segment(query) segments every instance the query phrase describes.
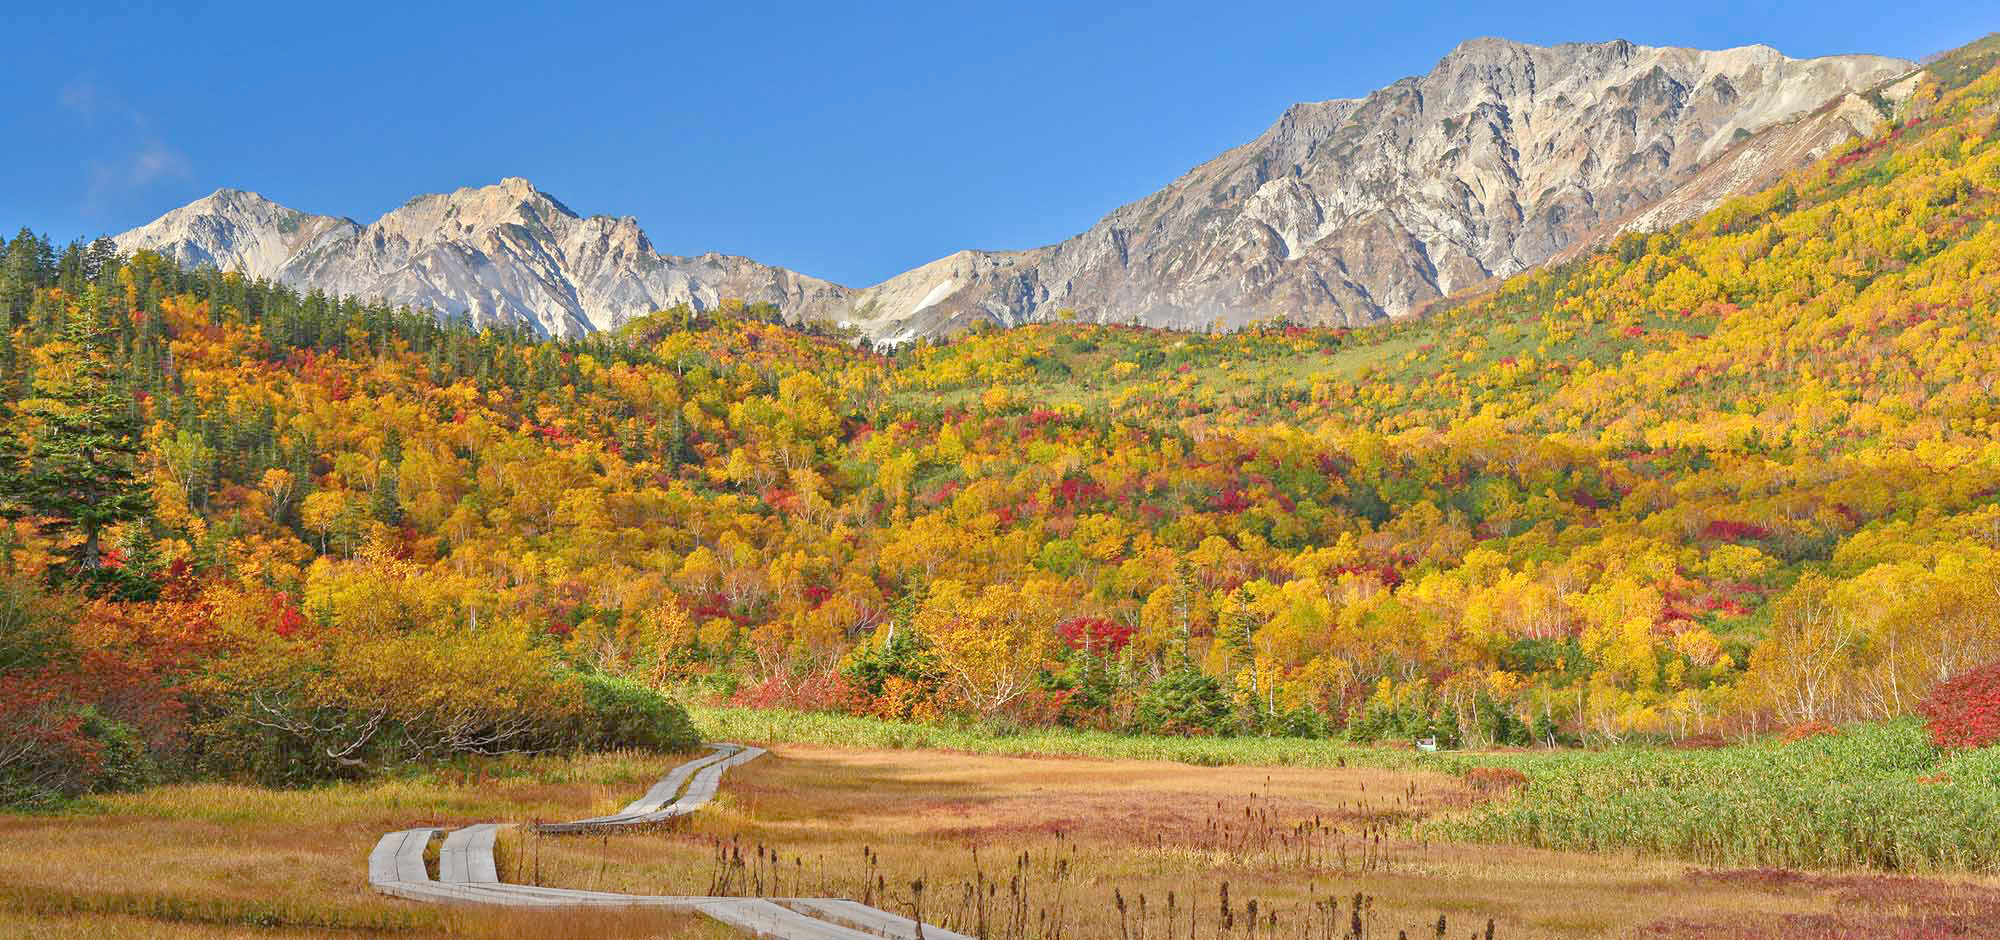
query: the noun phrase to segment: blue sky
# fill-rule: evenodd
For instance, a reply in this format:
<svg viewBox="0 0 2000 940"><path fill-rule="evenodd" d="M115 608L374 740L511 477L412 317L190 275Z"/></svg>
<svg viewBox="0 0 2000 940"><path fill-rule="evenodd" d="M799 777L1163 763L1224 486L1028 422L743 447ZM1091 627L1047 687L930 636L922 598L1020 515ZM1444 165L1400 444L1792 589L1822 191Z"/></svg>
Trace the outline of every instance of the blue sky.
<svg viewBox="0 0 2000 940"><path fill-rule="evenodd" d="M1429 68L1460 39L1491 34L1535 43L1626 38L1642 43L1724 47L1762 41L1797 56L1866 51L1917 58L2000 28L1992 2L1644 3L1158 3L1139 5L1015 2L661 4L618 8L521 1L479 4L160 4L138 9L88 3L9 4L6 52L0 55L0 228L32 227L62 240L132 227L223 185L255 190L294 208L370 220L414 195L523 175L579 212L636 215L663 252L729 251L859 286L961 248L1019 249L1059 239L1263 129L1292 101L1354 96Z"/></svg>

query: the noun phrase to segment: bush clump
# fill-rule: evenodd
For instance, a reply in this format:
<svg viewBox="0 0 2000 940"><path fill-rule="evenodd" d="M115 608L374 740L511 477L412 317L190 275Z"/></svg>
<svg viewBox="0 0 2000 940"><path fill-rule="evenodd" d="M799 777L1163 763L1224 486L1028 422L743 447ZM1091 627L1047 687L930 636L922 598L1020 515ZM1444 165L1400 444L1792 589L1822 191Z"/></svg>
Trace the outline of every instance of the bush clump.
<svg viewBox="0 0 2000 940"><path fill-rule="evenodd" d="M160 780L162 773L152 742L174 736L177 700L158 689L153 676L136 673L105 648L86 648L73 636L80 620L96 612L20 578L0 578L0 806L49 807L88 792L132 789Z"/></svg>
<svg viewBox="0 0 2000 940"><path fill-rule="evenodd" d="M1139 702L1134 721L1135 730L1150 734L1189 736L1214 736L1231 734L1234 730L1231 702L1217 680L1191 664L1185 664L1170 671L1146 690Z"/></svg>
<svg viewBox="0 0 2000 940"><path fill-rule="evenodd" d="M2000 661L1959 674L1937 685L1920 705L1932 742L1940 748L1959 749L1987 747L2000 742Z"/></svg>
<svg viewBox="0 0 2000 940"><path fill-rule="evenodd" d="M630 679L588 672L583 677L583 711L575 745L586 750L633 748L661 752L677 752L691 749L700 743L700 737L686 711L652 687Z"/></svg>

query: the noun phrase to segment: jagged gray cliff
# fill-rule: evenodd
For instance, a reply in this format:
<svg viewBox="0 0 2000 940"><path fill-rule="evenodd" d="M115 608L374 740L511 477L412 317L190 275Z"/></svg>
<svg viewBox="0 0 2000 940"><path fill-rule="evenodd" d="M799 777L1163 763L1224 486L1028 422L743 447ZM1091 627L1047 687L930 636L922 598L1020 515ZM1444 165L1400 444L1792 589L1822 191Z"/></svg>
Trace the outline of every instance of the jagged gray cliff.
<svg viewBox="0 0 2000 940"><path fill-rule="evenodd" d="M469 318L478 323L527 324L545 335L568 336L615 327L631 317L684 303L707 309L727 298L774 303L789 311L836 308L848 292L829 282L736 257L713 254L683 258L657 253L633 218L581 217L524 180L511 178L494 185L419 197L365 227L347 219L311 215L284 208L254 193L224 189L115 239L122 250L153 249L182 260L346 295L377 297Z"/></svg>
<svg viewBox="0 0 2000 940"><path fill-rule="evenodd" d="M1718 51L1646 47L1622 41L1538 47L1494 38L1460 44L1431 71L1360 98L1294 105L1267 132L1058 244L1022 252L959 252L867 288L853 289L740 257L661 255L631 218L581 217L521 179L418 198L369 225L287 209L251 193L223 190L116 238L119 245L335 292L380 297L488 322L524 322L551 336L607 329L637 315L681 303L709 308L725 297L779 304L789 318L848 323L880 341L942 335L983 320L1008 325L1051 319L1068 309L1083 319L1183 328L1232 327L1279 316L1300 323L1356 325L1411 313L1442 296L1538 265L1621 231L1677 223L1873 129L1908 91L1913 63L1874 55L1790 59L1763 45Z"/></svg>

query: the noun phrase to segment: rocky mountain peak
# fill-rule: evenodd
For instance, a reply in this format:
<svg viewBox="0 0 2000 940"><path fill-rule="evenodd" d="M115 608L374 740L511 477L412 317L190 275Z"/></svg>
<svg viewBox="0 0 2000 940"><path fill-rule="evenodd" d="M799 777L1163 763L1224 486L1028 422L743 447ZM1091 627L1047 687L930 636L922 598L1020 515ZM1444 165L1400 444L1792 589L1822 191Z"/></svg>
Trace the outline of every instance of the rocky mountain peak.
<svg viewBox="0 0 2000 940"><path fill-rule="evenodd" d="M289 210L253 193L225 189L118 237L118 243L292 283L416 304L483 322L520 322L553 336L612 328L633 316L681 303L709 306L728 298L780 304L788 317L847 323L888 342L939 335L982 321L1009 325L1053 318L1066 309L1088 319L1181 328L1233 327L1278 316L1306 323L1357 325L1414 313L1442 297L1576 251L1625 227L1670 224L1766 182L1872 128L1885 116L1876 105L1908 94L1911 63L1873 55L1792 59L1765 45L1712 51L1610 42L1540 46L1487 36L1460 43L1430 70L1364 96L1294 104L1259 137L1194 168L1166 188L1115 210L1074 238L1025 252L960 251L867 288L851 289L749 260L711 253L682 257L659 253L631 217L581 216L522 177L416 198L367 225Z"/></svg>
<svg viewBox="0 0 2000 940"><path fill-rule="evenodd" d="M313 215L287 208L255 192L222 187L211 194L166 214L147 228L155 231L175 233L172 250L166 252L184 263L213 266L261 277L275 276L289 258L327 236L354 230L353 222L343 218ZM121 250L131 248L120 240Z"/></svg>
<svg viewBox="0 0 2000 940"><path fill-rule="evenodd" d="M285 208L256 192L232 188L222 187L183 208L228 209L245 210L269 206L281 211Z"/></svg>
<svg viewBox="0 0 2000 940"><path fill-rule="evenodd" d="M309 215L241 190L222 190L115 238L122 250L151 249L192 265L208 265L340 294L384 298L483 323L524 324L545 335L571 336L615 327L631 317L685 303L708 309L727 297L803 311L837 309L843 290L826 282L743 259L712 253L694 259L660 255L632 217L581 216L522 177L509 177L497 183L416 197L365 226L334 217Z"/></svg>
<svg viewBox="0 0 2000 940"><path fill-rule="evenodd" d="M369 227L422 242L463 237L505 226L521 226L542 234L564 231L582 218L558 200L538 190L525 179L510 177L496 184L460 188L451 192L420 196L395 209Z"/></svg>
<svg viewBox="0 0 2000 940"><path fill-rule="evenodd" d="M1452 69L1506 63L1528 59L1545 48L1498 37L1476 37L1461 42L1440 59L1432 73L1446 72ZM1563 47L1549 47L1557 50Z"/></svg>
<svg viewBox="0 0 2000 940"><path fill-rule="evenodd" d="M1259 138L1197 167L1165 189L1112 212L1089 230L1067 241L1029 252L990 256L1007 274L984 291L963 289L875 328L880 332L926 332L926 323L973 316L1008 323L1047 319L1068 307L1089 318L1188 328L1229 327L1272 317L1349 326L1410 314L1445 295L1524 270L1609 231L1670 194L1743 140L1802 119L1827 103L1890 82L1914 66L1875 55L1790 60L1766 46L1708 51L1639 45L1626 41L1538 46L1493 37L1462 42L1425 74L1402 80L1365 97L1292 106ZM1811 146L1777 148L1741 181L1747 187L1787 157L1806 160L1842 132L1829 124ZM1726 185L1688 203L1710 205L1732 193ZM870 291L901 296L900 278Z"/></svg>

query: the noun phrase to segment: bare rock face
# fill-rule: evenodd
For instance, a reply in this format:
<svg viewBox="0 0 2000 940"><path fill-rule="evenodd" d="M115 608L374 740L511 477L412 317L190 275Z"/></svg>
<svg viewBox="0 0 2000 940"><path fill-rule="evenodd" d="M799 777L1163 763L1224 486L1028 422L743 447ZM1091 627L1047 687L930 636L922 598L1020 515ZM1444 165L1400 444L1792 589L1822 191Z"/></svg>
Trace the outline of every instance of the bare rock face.
<svg viewBox="0 0 2000 940"><path fill-rule="evenodd" d="M1361 98L1295 105L1258 139L1202 165L1159 192L1117 210L1084 233L1049 248L986 257L1016 273L1005 298L968 282L920 309L905 309L896 330L921 335L935 330L930 321L986 313L1002 324L1047 319L1066 307L1089 319L1185 328L1230 327L1279 316L1301 323L1356 325L1407 314L1446 294L1525 270L1621 227L1665 227L1750 190L1874 127L1884 116L1860 95L1912 71L1913 63L1871 55L1792 60L1763 45L1720 51L1645 47L1622 42L1537 47L1494 38L1462 43L1429 72ZM915 272L863 293L886 298Z"/></svg>
<svg viewBox="0 0 2000 940"><path fill-rule="evenodd" d="M126 243L138 232L153 232L161 245L172 243L171 256L190 266L206 265L263 276L272 276L293 257L318 245L351 239L360 228L348 219L306 214L280 205L254 193L231 189L224 189L166 214L143 229L128 232L117 239L121 251L141 246Z"/></svg>
<svg viewBox="0 0 2000 940"><path fill-rule="evenodd" d="M1360 98L1296 104L1259 138L1201 165L1161 191L1116 210L1083 233L1054 245L1022 252L962 251L867 288L853 289L739 257L660 255L631 218L581 217L521 179L418 198L369 225L287 209L253 194L223 190L116 238L122 250L143 248L297 285L420 305L483 323L524 323L549 336L610 329L632 317L683 302L707 309L725 298L778 304L790 319L847 323L882 342L945 335L982 321L1010 325L1052 319L1068 309L1083 319L1197 329L1282 317L1301 324L1358 325L1410 314L1445 295L1579 251L1623 230L1660 228L1691 218L1873 129L1908 91L1913 63L1871 55L1792 60L1763 45L1718 51L1638 46L1624 41L1539 47L1494 38L1462 43L1429 72Z"/></svg>
<svg viewBox="0 0 2000 940"><path fill-rule="evenodd" d="M1617 222L1616 231L1658 231L1695 219L1734 196L1761 191L1777 183L1790 170L1824 158L1849 141L1872 134L1915 91L1920 75L1913 73L1862 93L1844 93L1808 112L1747 137L1706 164L1657 201ZM1598 241L1586 238L1562 254L1567 256Z"/></svg>
<svg viewBox="0 0 2000 940"><path fill-rule="evenodd" d="M445 316L466 317L479 324L525 324L543 335L568 336L615 328L630 318L685 303L708 310L725 298L774 303L789 311L839 306L848 292L826 281L719 253L685 258L657 253L633 218L582 217L522 179L511 178L494 185L419 197L368 225L293 212L253 194L225 190L115 238L121 250L151 249L191 264L209 264L302 287L432 308ZM291 228L314 237L284 237L273 220L288 220Z"/></svg>

